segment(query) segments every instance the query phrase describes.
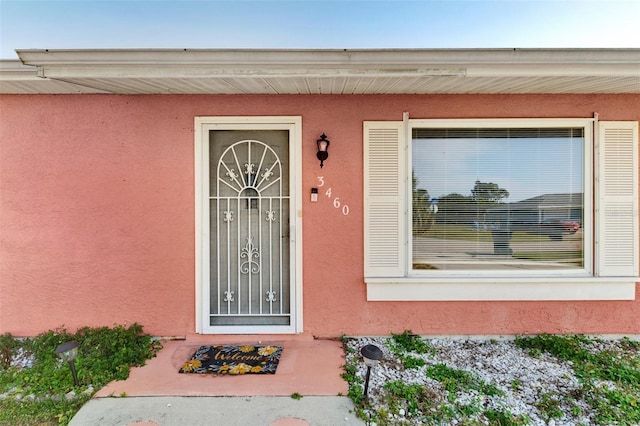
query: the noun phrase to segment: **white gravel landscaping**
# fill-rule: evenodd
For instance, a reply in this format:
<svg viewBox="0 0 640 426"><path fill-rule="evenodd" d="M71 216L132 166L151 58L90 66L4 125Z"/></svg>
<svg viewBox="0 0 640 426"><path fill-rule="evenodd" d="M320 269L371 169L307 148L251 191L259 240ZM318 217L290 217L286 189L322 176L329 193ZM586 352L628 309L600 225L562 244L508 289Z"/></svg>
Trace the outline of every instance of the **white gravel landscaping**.
<svg viewBox="0 0 640 426"><path fill-rule="evenodd" d="M597 423L594 410L585 398L585 391L570 362L561 360L542 351L533 352L519 347L511 340L489 340L423 339L432 349L423 354L409 353L410 357L423 359L426 365L404 369L401 359L391 350L393 343L389 337L360 337L344 339L347 350L347 363L355 366L357 376L362 379L360 386L364 386L366 367L362 361L359 349L368 344L377 345L383 352L383 359L371 372L368 394L368 404L364 404L364 412L371 424L408 425L435 424L469 425L474 424L504 424L488 418L485 413L491 409L512 414L514 422L506 424L553 425L591 425ZM500 390L494 394L473 388L459 389L452 396L447 389L447 382L428 377L427 370L442 363L451 369L466 371L479 382ZM399 380L406 385L415 384L424 386L426 393L417 398L431 399L431 412L451 413L443 417L436 415L432 417L408 405L401 397L391 401L384 384ZM590 350L600 351L615 348L617 342L604 340L596 343ZM599 382L598 386L616 389L616 382ZM625 422L612 424L635 424ZM433 417L440 419L438 424Z"/></svg>

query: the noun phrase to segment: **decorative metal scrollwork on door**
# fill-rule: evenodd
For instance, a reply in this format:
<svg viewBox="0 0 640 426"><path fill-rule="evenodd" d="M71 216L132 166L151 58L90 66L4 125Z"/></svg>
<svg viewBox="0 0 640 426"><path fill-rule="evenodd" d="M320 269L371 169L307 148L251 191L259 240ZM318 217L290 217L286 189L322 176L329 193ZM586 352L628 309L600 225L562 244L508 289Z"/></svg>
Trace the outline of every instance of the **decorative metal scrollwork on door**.
<svg viewBox="0 0 640 426"><path fill-rule="evenodd" d="M215 225L212 221L212 251L215 255L212 266L212 286L211 316L238 317L280 315L289 315L289 310L277 296L287 290L283 271L288 267L288 249L282 235L288 235L288 218L283 222L283 212L288 210L288 191L283 191L282 164L276 152L266 143L256 140L241 140L223 150L216 164L212 181L211 212L217 212Z"/></svg>
<svg viewBox="0 0 640 426"><path fill-rule="evenodd" d="M249 237L245 246L241 251L240 257L247 260L241 263L240 268L240 272L244 274L248 274L250 272L256 274L260 272L260 266L258 262L253 259L260 259L260 254L258 250L253 243L253 237Z"/></svg>

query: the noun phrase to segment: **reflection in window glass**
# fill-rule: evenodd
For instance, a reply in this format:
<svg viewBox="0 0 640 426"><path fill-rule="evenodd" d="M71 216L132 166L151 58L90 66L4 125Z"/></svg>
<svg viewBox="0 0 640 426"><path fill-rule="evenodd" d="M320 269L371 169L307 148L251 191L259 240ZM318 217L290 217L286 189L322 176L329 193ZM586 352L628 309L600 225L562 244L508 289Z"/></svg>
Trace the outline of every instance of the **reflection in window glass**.
<svg viewBox="0 0 640 426"><path fill-rule="evenodd" d="M412 210L413 270L537 270L578 269L584 266L583 242L584 194L584 128L516 128L442 129L418 128L412 130Z"/></svg>

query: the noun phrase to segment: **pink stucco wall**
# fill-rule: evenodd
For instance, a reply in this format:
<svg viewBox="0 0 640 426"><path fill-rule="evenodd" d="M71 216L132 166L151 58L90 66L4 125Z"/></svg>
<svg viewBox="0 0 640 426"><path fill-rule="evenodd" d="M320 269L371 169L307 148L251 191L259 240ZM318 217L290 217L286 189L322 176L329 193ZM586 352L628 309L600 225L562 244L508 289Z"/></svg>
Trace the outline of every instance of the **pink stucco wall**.
<svg viewBox="0 0 640 426"><path fill-rule="evenodd" d="M598 111L601 120L640 120L640 95L349 96L218 96L2 95L0 99L0 333L30 336L51 328L108 325L140 322L151 335L177 336L195 332L194 177L194 116L295 115L303 116L303 195L316 185L320 170L315 155L315 139L324 131L331 139L330 156L321 174L352 210L348 216L337 214L329 203L312 204L306 196L303 200L304 332L315 336L337 336L343 334L385 334L410 329L419 334L506 334L551 332L619 333L640 334L640 301L605 302L366 302L363 274L362 122L366 120L401 120L403 110L415 118L534 117L589 117Z"/></svg>

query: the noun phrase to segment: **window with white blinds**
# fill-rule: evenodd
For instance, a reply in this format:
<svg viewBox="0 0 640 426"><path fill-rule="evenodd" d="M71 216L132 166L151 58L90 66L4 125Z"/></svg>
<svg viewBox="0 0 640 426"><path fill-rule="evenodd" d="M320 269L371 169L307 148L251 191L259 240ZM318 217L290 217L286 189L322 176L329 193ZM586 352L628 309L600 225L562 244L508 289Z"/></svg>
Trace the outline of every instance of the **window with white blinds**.
<svg viewBox="0 0 640 426"><path fill-rule="evenodd" d="M589 119L442 119L410 120L406 115L404 121L373 121L364 123L364 278L367 285L367 301L446 300L635 300L635 283L639 280L640 234L638 216L638 122L596 121Z"/></svg>
<svg viewBox="0 0 640 426"><path fill-rule="evenodd" d="M586 258L591 258L591 249L585 246L584 228L590 229L591 222L585 190L586 163L585 153L591 153L591 140L585 137L586 127L548 127L413 127L411 131L411 211L412 269L416 271L550 271L583 270Z"/></svg>

